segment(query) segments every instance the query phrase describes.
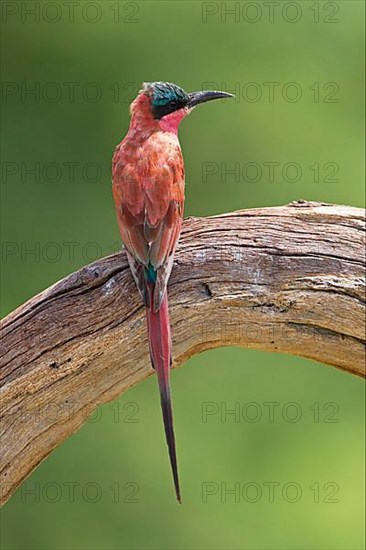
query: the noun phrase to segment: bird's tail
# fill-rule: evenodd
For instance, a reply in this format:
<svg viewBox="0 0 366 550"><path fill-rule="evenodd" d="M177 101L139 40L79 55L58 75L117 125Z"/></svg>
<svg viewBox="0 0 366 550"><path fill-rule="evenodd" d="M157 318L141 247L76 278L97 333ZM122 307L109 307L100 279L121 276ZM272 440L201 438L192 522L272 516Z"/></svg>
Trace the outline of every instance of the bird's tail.
<svg viewBox="0 0 366 550"><path fill-rule="evenodd" d="M156 370L158 381L165 432L174 482L176 495L178 502L181 503L176 452L170 389L171 342L170 326L167 295L166 290L158 312L154 310L154 283L147 283L148 287L148 303L146 310L150 355L153 368Z"/></svg>

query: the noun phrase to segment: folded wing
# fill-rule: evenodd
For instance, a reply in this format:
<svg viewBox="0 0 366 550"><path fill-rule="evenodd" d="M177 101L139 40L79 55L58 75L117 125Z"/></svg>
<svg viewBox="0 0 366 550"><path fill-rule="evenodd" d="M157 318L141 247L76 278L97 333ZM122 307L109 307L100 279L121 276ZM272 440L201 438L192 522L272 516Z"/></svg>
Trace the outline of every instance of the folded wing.
<svg viewBox="0 0 366 550"><path fill-rule="evenodd" d="M151 137L145 144L138 157L131 162L123 163L123 157L113 164L113 189L117 210L117 217L122 239L127 249L129 261L133 275L143 300L147 306L146 271L150 272L155 279L154 292L154 309L158 310L162 301L172 266L174 252L180 233L183 215L184 201L184 174L183 161L179 145L163 136Z"/></svg>

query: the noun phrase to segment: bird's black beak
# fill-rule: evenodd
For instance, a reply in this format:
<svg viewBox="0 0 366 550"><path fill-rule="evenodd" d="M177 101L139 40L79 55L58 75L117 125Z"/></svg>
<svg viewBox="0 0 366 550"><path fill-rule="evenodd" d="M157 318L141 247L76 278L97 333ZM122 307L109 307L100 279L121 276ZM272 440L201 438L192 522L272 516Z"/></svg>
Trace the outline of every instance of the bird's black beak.
<svg viewBox="0 0 366 550"><path fill-rule="evenodd" d="M214 91L203 91L193 92L188 94L189 99L186 105L188 108L192 108L197 105L205 102L221 98L236 97L232 94L221 91Z"/></svg>

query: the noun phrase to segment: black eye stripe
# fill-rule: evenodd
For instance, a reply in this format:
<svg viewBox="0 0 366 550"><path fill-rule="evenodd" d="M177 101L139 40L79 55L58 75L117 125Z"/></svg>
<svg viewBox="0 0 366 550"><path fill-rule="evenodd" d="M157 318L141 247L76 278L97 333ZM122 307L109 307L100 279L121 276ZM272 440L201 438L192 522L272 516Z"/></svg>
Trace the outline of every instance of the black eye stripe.
<svg viewBox="0 0 366 550"><path fill-rule="evenodd" d="M176 111L184 107L185 104L180 104L177 102L173 105L170 103L163 105L153 107L153 114L155 119L159 119L166 115Z"/></svg>

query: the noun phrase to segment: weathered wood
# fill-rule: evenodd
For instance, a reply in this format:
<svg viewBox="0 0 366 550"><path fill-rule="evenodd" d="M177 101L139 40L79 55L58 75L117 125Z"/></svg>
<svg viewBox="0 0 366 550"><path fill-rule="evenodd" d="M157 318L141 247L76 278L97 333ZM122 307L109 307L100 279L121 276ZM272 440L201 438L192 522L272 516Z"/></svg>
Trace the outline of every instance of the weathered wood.
<svg viewBox="0 0 366 550"><path fill-rule="evenodd" d="M207 218L192 218L185 220L169 288L175 366L180 365L192 355L211 348L234 345L298 355L335 366L351 373L363 375L365 362L365 223L364 211L359 208L300 202L283 207L248 210ZM145 315L127 265L125 254L122 252L95 262L72 274L22 305L2 321L1 386L1 462L2 502L6 501L23 479L59 444L84 423L86 407L90 412L98 405L114 399L125 390L151 374L146 340Z"/></svg>

